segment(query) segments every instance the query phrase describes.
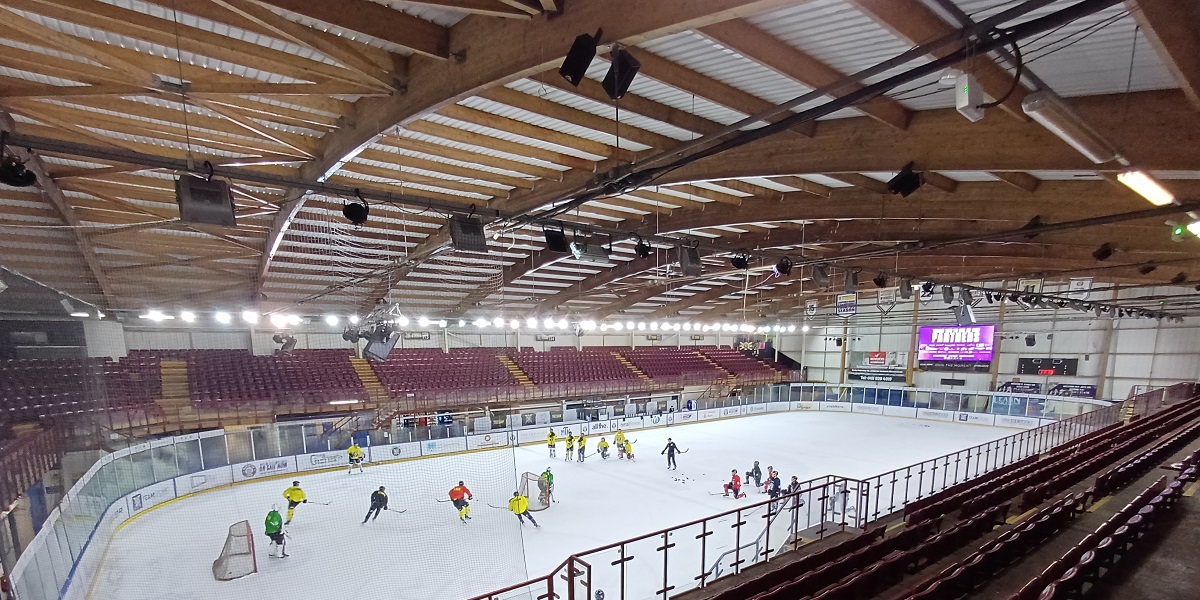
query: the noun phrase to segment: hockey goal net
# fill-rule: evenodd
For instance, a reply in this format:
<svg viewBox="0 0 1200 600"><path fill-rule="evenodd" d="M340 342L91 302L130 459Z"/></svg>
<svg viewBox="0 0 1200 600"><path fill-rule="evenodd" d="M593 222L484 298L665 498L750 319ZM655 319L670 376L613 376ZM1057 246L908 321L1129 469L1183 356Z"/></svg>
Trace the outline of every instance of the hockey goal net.
<svg viewBox="0 0 1200 600"><path fill-rule="evenodd" d="M527 497L529 501L528 511L538 511L548 509L552 502L553 489L549 487L548 482L535 473L527 472L522 476L519 490L523 496Z"/></svg>
<svg viewBox="0 0 1200 600"><path fill-rule="evenodd" d="M220 555L214 562L212 568L215 579L224 581L239 578L257 572L256 554L251 529L249 522L244 520L231 526Z"/></svg>

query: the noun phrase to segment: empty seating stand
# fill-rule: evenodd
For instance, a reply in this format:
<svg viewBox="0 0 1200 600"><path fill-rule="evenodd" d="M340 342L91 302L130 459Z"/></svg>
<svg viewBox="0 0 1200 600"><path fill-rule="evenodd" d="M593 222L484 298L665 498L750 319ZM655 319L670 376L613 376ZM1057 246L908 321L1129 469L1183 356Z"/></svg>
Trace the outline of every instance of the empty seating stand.
<svg viewBox="0 0 1200 600"><path fill-rule="evenodd" d="M498 358L509 349L503 348L456 348L446 352L436 348L418 349L394 349L385 361L371 361L372 366L383 385L394 399L410 393L434 390L493 388L505 386L519 386L519 382Z"/></svg>
<svg viewBox="0 0 1200 600"><path fill-rule="evenodd" d="M729 347L704 346L694 348L723 369L740 378L755 382L770 382L779 381L783 375L780 371L764 362L755 359Z"/></svg>
<svg viewBox="0 0 1200 600"><path fill-rule="evenodd" d="M547 352L539 352L528 348L508 354L531 379L534 384L551 384L577 382L639 380L637 374L617 359L611 352L604 348L586 348L582 350L571 348L555 348Z"/></svg>
<svg viewBox="0 0 1200 600"><path fill-rule="evenodd" d="M652 379L666 382L679 381L690 378L699 381L707 378L712 381L725 380L730 374L692 349L669 346L653 346L651 347L637 347L623 351L622 355Z"/></svg>
<svg viewBox="0 0 1200 600"><path fill-rule="evenodd" d="M107 358L65 358L61 359L15 359L0 361L0 419L9 422L32 422L40 419L60 417L153 403L157 380L152 366L126 362L116 363Z"/></svg>

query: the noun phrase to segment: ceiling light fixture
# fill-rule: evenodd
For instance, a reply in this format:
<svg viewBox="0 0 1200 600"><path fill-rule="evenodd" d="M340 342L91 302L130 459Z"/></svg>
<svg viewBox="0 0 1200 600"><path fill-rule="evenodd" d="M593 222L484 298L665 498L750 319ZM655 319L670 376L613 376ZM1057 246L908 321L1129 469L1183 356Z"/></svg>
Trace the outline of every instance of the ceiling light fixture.
<svg viewBox="0 0 1200 600"><path fill-rule="evenodd" d="M785 276L789 275L793 267L793 262L789 257L785 256L778 261L774 267L773 271L776 277Z"/></svg>
<svg viewBox="0 0 1200 600"><path fill-rule="evenodd" d="M189 311L181 311L180 316L181 320L188 323L192 323L196 321L196 316L193 312Z"/></svg>
<svg viewBox="0 0 1200 600"><path fill-rule="evenodd" d="M1155 206L1164 206L1175 202L1175 196L1167 190L1146 172L1139 170L1131 170L1122 172L1117 175L1118 181L1141 196Z"/></svg>
<svg viewBox="0 0 1200 600"><path fill-rule="evenodd" d="M1052 93L1044 90L1040 90L1027 95L1022 104L1023 111L1048 130L1096 164L1102 164L1121 158L1117 149L1090 126L1076 113Z"/></svg>
<svg viewBox="0 0 1200 600"><path fill-rule="evenodd" d="M730 264L735 269L743 270L749 268L749 259L748 255L742 254L736 254L730 258Z"/></svg>
<svg viewBox="0 0 1200 600"><path fill-rule="evenodd" d="M214 314L214 318L218 323L223 324L228 324L232 322L232 317L229 313L225 312L218 312Z"/></svg>

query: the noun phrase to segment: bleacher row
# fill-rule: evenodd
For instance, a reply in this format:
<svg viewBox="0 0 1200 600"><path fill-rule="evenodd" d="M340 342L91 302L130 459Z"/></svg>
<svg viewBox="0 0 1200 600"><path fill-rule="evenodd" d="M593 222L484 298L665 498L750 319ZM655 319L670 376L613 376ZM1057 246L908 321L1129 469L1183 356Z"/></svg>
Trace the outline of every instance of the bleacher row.
<svg viewBox="0 0 1200 600"><path fill-rule="evenodd" d="M853 600L875 596L907 600L950 600L967 597L1068 527L1089 505L1120 490L1200 435L1200 399L1194 398L1149 416L1095 431L1044 454L1028 458L907 505L904 514L907 525L888 538L882 523L833 546L745 580L708 597L712 600ZM1008 600L1054 600L1079 598L1082 589L1108 573L1145 535L1182 494L1184 486L1200 477L1199 449L1183 462L1180 475L1169 485L1161 479ZM927 577L901 586L905 579L955 554L1005 523L1012 502L1040 508L1018 520L1017 524L981 545L977 551ZM1102 473L1089 488L1067 492L1118 459L1150 444L1154 445ZM954 523L942 531L943 522Z"/></svg>
<svg viewBox="0 0 1200 600"><path fill-rule="evenodd" d="M162 361L179 361L187 364L188 391L193 406L207 407L253 403L325 404L340 400L366 400L368 395L348 349L306 349L283 355L255 355L247 350L134 350L117 362L107 358L0 360L0 418L14 422L127 407L153 407L162 394ZM722 381L731 374L758 382L778 380L782 369L727 347L708 346L683 348L665 347L632 348L624 347L555 348L547 352L510 348L394 349L386 361L370 361L370 367L393 399L424 391L520 388L524 384L504 363L511 360L535 385L646 381L630 364L654 382L675 383L684 375Z"/></svg>

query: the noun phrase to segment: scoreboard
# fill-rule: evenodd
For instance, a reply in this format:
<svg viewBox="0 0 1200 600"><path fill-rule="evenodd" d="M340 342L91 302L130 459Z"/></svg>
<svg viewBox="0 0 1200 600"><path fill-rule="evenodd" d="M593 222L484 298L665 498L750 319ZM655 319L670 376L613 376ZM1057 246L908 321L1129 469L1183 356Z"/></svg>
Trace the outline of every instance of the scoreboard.
<svg viewBox="0 0 1200 600"><path fill-rule="evenodd" d="M1078 359L1070 358L1019 358L1017 374L1022 375L1063 376L1075 376L1078 368Z"/></svg>

